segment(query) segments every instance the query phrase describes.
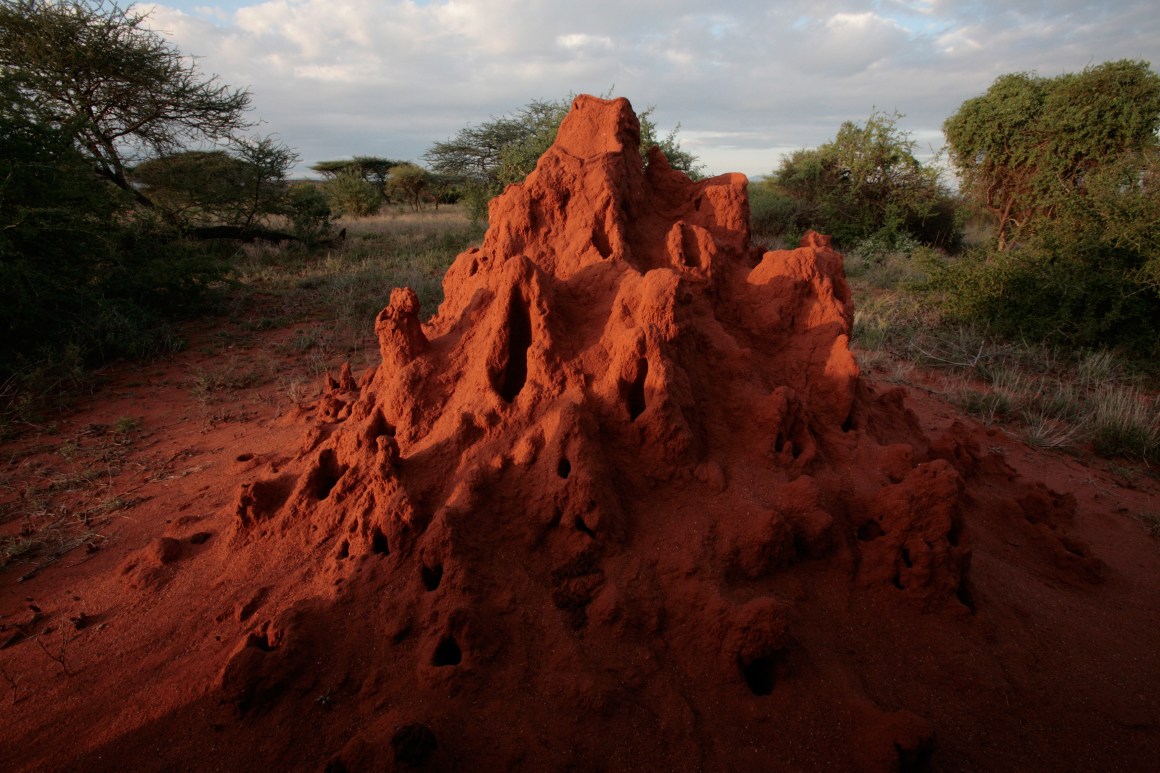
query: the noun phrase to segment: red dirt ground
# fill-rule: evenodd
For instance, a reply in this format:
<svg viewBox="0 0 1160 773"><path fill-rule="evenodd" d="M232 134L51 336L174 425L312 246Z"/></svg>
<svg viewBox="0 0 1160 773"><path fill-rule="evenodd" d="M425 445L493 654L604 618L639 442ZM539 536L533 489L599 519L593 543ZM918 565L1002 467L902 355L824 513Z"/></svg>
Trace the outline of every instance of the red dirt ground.
<svg viewBox="0 0 1160 773"><path fill-rule="evenodd" d="M1144 475L1134 487L1065 455L1035 452L920 391L880 386L860 373L847 345L851 307L838 256L815 234L799 250L762 253L749 247L744 179L733 175L692 184L655 154L645 170L635 151L638 128L628 103L581 97L536 172L493 204L489 236L450 269L439 314L424 325L413 294L398 290L376 323L382 363L358 377L336 373L317 399L299 408L265 386L231 391L226 404L204 405L186 387L187 373L212 361L193 353L115 373L95 399L60 424L61 440L134 416L142 426L110 488L141 501L115 514L94 553L79 549L20 583L15 569L0 574L0 664L17 685L1 704L0 768L7 770L1146 770L1160 758L1160 547L1131 514L1157 509L1160 485ZM14 483L60 461L36 437L14 444L5 474Z"/></svg>

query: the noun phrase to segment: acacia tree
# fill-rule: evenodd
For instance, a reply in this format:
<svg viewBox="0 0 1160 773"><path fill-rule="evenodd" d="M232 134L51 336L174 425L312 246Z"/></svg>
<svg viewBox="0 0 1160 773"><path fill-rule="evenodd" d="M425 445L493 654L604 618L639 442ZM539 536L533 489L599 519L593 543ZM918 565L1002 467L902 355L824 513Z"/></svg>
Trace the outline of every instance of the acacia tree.
<svg viewBox="0 0 1160 773"><path fill-rule="evenodd" d="M995 219L998 249L1002 253L1075 206L1072 200L1087 198L1090 180L1099 176L1100 170L1156 147L1160 116L1160 78L1142 61L1119 60L1084 69L1082 73L1045 78L1029 72L999 76L985 94L966 101L944 124L950 157L960 177L965 196Z"/></svg>
<svg viewBox="0 0 1160 773"><path fill-rule="evenodd" d="M152 205L148 197L131 186L126 169L132 161L148 155L166 155L195 142L225 142L250 125L244 116L250 105L249 92L221 84L215 76L203 77L194 62L144 26L146 15L105 0L0 0L0 69L18 74L22 89L53 115L55 122L69 132L105 178L134 195L141 204Z"/></svg>
<svg viewBox="0 0 1160 773"><path fill-rule="evenodd" d="M250 229L267 220L268 216L283 213L287 190L287 175L299 156L271 136L235 139L231 150L185 151L145 161L131 170L130 179L144 186L146 194L159 206L187 223L204 226L214 224Z"/></svg>
<svg viewBox="0 0 1160 773"><path fill-rule="evenodd" d="M387 193L386 189L391 170L409 162L374 156L355 156L351 159L323 161L316 163L310 167L314 171L321 173L327 180L332 180L343 174L352 174L361 177L367 182L371 184L385 197Z"/></svg>
<svg viewBox="0 0 1160 773"><path fill-rule="evenodd" d="M422 209L424 198L430 195L433 181L431 173L425 169L413 163L404 163L392 168L388 184L390 191L406 203L412 210L417 212Z"/></svg>

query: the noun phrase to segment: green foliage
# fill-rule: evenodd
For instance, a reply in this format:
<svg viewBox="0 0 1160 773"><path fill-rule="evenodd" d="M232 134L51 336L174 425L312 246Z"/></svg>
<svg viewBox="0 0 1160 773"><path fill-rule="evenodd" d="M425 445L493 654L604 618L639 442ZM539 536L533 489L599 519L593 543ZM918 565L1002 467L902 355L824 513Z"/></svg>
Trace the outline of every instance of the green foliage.
<svg viewBox="0 0 1160 773"><path fill-rule="evenodd" d="M126 173L126 158L144 155L166 155L191 142L227 140L248 124L243 116L250 104L249 93L220 84L215 77L203 78L193 61L145 26L146 16L103 0L7 0L0 4L0 69L19 74L21 91L32 97L71 136L104 177L147 204L149 199L131 186Z"/></svg>
<svg viewBox="0 0 1160 773"><path fill-rule="evenodd" d="M416 164L410 163L395 165L391 170L388 182L388 190L393 199L399 200L409 206L412 211L420 211L424 200L433 196L432 188L434 183L431 173Z"/></svg>
<svg viewBox="0 0 1160 773"><path fill-rule="evenodd" d="M364 217L377 212L383 203L383 197L377 188L355 171L348 170L337 174L325 184L325 190L332 210L341 215Z"/></svg>
<svg viewBox="0 0 1160 773"><path fill-rule="evenodd" d="M292 234L308 247L313 247L329 237L332 229L332 212L327 195L316 185L309 183L298 183L289 187L285 208L287 216L291 223Z"/></svg>
<svg viewBox="0 0 1160 773"><path fill-rule="evenodd" d="M534 100L512 114L461 129L453 138L434 144L423 157L435 174L457 181L471 217L479 221L486 217L487 202L511 183L520 182L533 171L540 157L553 143L561 123L571 108L572 98L553 101ZM648 151L655 145L664 152L673 168L697 177L700 167L696 157L680 148L676 129L658 140L656 125L650 119L653 107L638 115L641 127L641 156L647 160Z"/></svg>
<svg viewBox="0 0 1160 773"><path fill-rule="evenodd" d="M769 185L759 183L749 185L750 220L752 230L755 235L766 237L785 237L790 241L795 241L799 235L795 219L797 205L793 198L774 189Z"/></svg>
<svg viewBox="0 0 1160 773"><path fill-rule="evenodd" d="M889 240L907 234L922 243L944 247L956 246L961 236L953 198L940 184L938 169L923 165L913 156L917 144L896 125L900 115L874 112L863 126L854 122L843 123L835 139L814 149L801 149L789 155L765 185L775 196L766 195L760 214L765 220L762 229L782 228L781 233L799 233L811 228L830 235L839 245L848 245L876 234Z"/></svg>
<svg viewBox="0 0 1160 773"><path fill-rule="evenodd" d="M222 150L208 151L187 151L146 161L135 167L131 173L133 181L138 182L153 202L164 209L191 222L217 222L220 211L235 204L249 171L245 163Z"/></svg>
<svg viewBox="0 0 1160 773"><path fill-rule="evenodd" d="M73 148L70 137L53 127L41 108L26 98L11 78L2 78L0 105L0 312L3 316L3 332L0 338L0 378L6 378L17 368L21 358L43 345L67 343L69 332L85 325L84 314L93 308L99 296L93 282L100 267L113 259L116 244L109 231L121 202L113 189L93 175L82 155Z"/></svg>
<svg viewBox="0 0 1160 773"><path fill-rule="evenodd" d="M288 192L287 179L290 170L299 159L298 155L287 146L271 137L235 138L233 145L234 151L248 173L240 182L236 223L244 225L252 225L270 215L281 213L285 207L286 196Z"/></svg>
<svg viewBox="0 0 1160 773"><path fill-rule="evenodd" d="M224 263L220 256L173 240L172 234L155 230L150 217L131 218L131 202L126 194L96 174L89 160L75 148L72 136L55 125L55 119L29 98L10 75L0 75L0 382L5 383L4 409L25 400L30 390L39 389L54 360L91 363L115 356L153 354L181 345L163 320L191 310L201 303L209 283L223 275Z"/></svg>
<svg viewBox="0 0 1160 773"><path fill-rule="evenodd" d="M1003 252L976 251L963 254L958 260L931 262L931 288L943 293L943 308L955 318L985 320L1004 336L1042 341L1056 341L1079 347L1122 346L1145 355L1160 353L1160 303L1155 292L1140 286L1122 252L1103 250L1099 245L1061 250L1054 244L1038 248L1025 248Z"/></svg>
<svg viewBox="0 0 1160 773"><path fill-rule="evenodd" d="M1160 352L1160 214L1160 145L1155 134L1160 124L1160 78L1143 62L1117 61L1050 79L1024 73L1000 76L985 95L969 100L946 123L947 138L968 199L993 218L998 229L994 252L969 255L934 272L936 287L943 290L948 309L961 317L987 320L1004 333L1085 346L1120 346L1151 357Z"/></svg>
<svg viewBox="0 0 1160 773"><path fill-rule="evenodd" d="M313 171L321 173L326 179L330 180L342 174L354 174L361 177L376 188L383 197L387 195L386 186L392 169L407 162L373 156L356 156L348 160L335 160L318 162L310 167Z"/></svg>
<svg viewBox="0 0 1160 773"><path fill-rule="evenodd" d="M704 166L695 155L683 149L678 138L679 124L663 137L658 136L656 123L651 119L656 107L651 105L638 116L641 132L640 150L643 158L647 161L649 150L654 146L659 148L672 168L684 172L694 179L700 179Z"/></svg>
<svg viewBox="0 0 1160 773"><path fill-rule="evenodd" d="M1085 69L1082 73L1046 78L1028 72L999 76L985 94L967 101L944 124L951 160L962 179L962 188L970 200L993 217L998 228L997 245L1001 251L1033 236L1089 195L1091 178L1110 165L1120 165L1125 157L1155 149L1160 121L1160 79L1145 62L1120 60Z"/></svg>

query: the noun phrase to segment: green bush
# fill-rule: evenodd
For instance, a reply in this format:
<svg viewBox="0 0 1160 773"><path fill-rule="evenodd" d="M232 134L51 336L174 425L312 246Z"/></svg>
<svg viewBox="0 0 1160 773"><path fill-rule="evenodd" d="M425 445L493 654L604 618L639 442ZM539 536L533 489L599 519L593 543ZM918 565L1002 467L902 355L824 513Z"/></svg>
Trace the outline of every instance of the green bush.
<svg viewBox="0 0 1160 773"><path fill-rule="evenodd" d="M1160 140L1160 79L1147 62L1120 60L1049 78L1030 73L1001 75L984 94L966 101L945 123L950 159L959 174L967 202L989 219L996 235L990 248L938 268L932 274L949 310L960 317L985 321L1004 334L1085 347L1117 347L1146 357L1160 355Z"/></svg>
<svg viewBox="0 0 1160 773"><path fill-rule="evenodd" d="M299 158L293 151L270 137L248 139L236 138L229 150L183 151L160 156L140 163L132 171L131 176L157 208L161 209L171 220L185 226L218 225L249 227L267 223L271 215L279 214L286 206L288 171Z"/></svg>
<svg viewBox="0 0 1160 773"><path fill-rule="evenodd" d="M198 309L204 302L209 285L224 274L225 256L201 246L183 243L146 212L134 212L129 196L95 174L92 165L76 150L71 138L7 81L0 84L0 382L44 371L44 363L66 356L91 364L114 356L150 354L174 348L178 341L164 320Z"/></svg>
<svg viewBox="0 0 1160 773"><path fill-rule="evenodd" d="M286 203L286 214L290 221L292 234L308 247L314 246L328 238L332 229L332 212L328 196L316 185L309 183L298 183L290 187Z"/></svg>
<svg viewBox="0 0 1160 773"><path fill-rule="evenodd" d="M331 209L341 215L364 217L376 213L383 203L383 196L375 186L363 178L361 174L349 171L345 171L338 174L324 185Z"/></svg>
<svg viewBox="0 0 1160 773"><path fill-rule="evenodd" d="M937 168L922 165L915 157L916 143L896 126L899 114L873 113L864 125L846 121L840 128L835 139L816 148L798 150L784 158L778 170L760 185L780 197L761 203L763 217L770 216L779 225L786 220L783 233L798 233L812 229L832 236L837 244L845 248L870 237L891 238L906 234L921 243L942 248L956 248L962 236L955 198L941 185Z"/></svg>
<svg viewBox="0 0 1160 773"><path fill-rule="evenodd" d="M1160 295L1135 281L1122 253L1094 247L1064 252L1047 245L1004 252L981 250L966 253L956 260L930 261L931 287L939 291L946 311L954 318L988 321L997 332L1009 336L1089 348L1116 346L1143 356L1160 356Z"/></svg>
<svg viewBox="0 0 1160 773"><path fill-rule="evenodd" d="M793 199L765 185L758 183L749 187L750 219L752 233L760 237L784 237L789 241L796 235L795 230L797 226L795 221L796 207Z"/></svg>

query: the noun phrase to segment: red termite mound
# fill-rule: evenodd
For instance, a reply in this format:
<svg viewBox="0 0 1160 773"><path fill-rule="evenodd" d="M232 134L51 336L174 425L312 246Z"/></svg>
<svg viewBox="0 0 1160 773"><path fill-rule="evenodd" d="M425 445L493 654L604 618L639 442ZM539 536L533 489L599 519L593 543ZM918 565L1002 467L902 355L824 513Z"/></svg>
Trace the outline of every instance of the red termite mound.
<svg viewBox="0 0 1160 773"><path fill-rule="evenodd" d="M1067 531L1075 503L1017 475L959 423L936 439L925 437L898 390L878 392L863 382L849 347L852 308L839 257L825 237L809 233L798 249L762 253L750 246L746 178L732 174L693 183L654 149L645 165L638 152L639 126L628 102L581 96L532 175L493 201L484 245L460 255L444 279L445 302L426 324L414 293L400 288L375 323L383 362L356 384L348 369L333 381L298 452L270 463L241 487L229 549L249 574L236 617L247 629L198 701L108 745L89 762L130 759L180 767L195 742L173 741L173 727L211 723L218 741L196 752L201 764L355 771L418 767L440 770L892 770L1062 767L1110 758L1126 764L1156 753L1155 739L1121 721L1124 711L1084 692L1088 674L1049 672L1062 659L1040 620L1025 625L1015 586L1031 577L1080 596L1101 580L1102 563ZM972 574L972 550L988 550L982 580Z"/></svg>

